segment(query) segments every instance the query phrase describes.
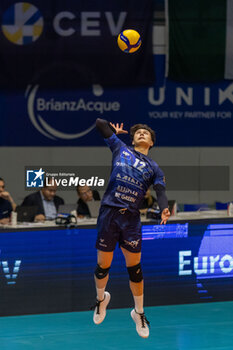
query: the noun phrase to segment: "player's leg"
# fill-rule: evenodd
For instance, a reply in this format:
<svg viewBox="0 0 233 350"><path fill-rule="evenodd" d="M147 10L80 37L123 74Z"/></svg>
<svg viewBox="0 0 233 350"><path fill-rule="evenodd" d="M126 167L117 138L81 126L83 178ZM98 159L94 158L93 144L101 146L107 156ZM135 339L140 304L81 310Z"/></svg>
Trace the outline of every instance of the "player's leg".
<svg viewBox="0 0 233 350"><path fill-rule="evenodd" d="M113 252L106 252L98 250L97 257L97 264L94 277L95 281L96 288L97 294L95 309L94 313L93 320L95 324L100 324L104 319L106 315L106 309L108 304L110 300L110 295L106 290L105 292L105 288L107 284L109 276L109 271L113 257Z"/></svg>
<svg viewBox="0 0 233 350"><path fill-rule="evenodd" d="M97 253L97 266L95 272L95 276L94 274L96 288L97 294L97 299L101 301L104 297L105 288L107 284L109 277L109 269L110 269L113 257L113 252L106 252L98 250Z"/></svg>
<svg viewBox="0 0 233 350"><path fill-rule="evenodd" d="M118 241L117 227L114 221L114 218L116 211L115 209L107 206L101 206L97 222L97 226L98 234L96 243L96 247L98 251L97 265L95 272L95 279L97 294L97 298L95 308L93 321L97 324L101 323L104 319L106 314L106 308L110 300L110 294L104 290L105 288L109 277L108 276L109 271L113 257L113 252Z"/></svg>
<svg viewBox="0 0 233 350"><path fill-rule="evenodd" d="M149 336L149 329L148 327L149 323L145 316L144 311L143 305L144 301L144 295L143 293L144 289L144 285L142 271L140 262L141 260L141 252L135 253L131 252L122 247L121 248L124 255L129 276L129 282L131 291L133 295L135 305L135 309L131 311L131 316L136 324L136 329L138 333L141 337L146 338Z"/></svg>
<svg viewBox="0 0 233 350"><path fill-rule="evenodd" d="M113 221L114 211L111 207L101 206L97 222L97 226L98 234L96 242L97 254L97 266L95 272L95 280L97 291L97 298L102 301L104 294L104 290L106 286L108 279L108 271L111 265L113 257L113 252L115 248L117 241L115 238L113 228L114 228Z"/></svg>
<svg viewBox="0 0 233 350"><path fill-rule="evenodd" d="M140 265L141 257L141 252L137 253L133 253L129 251L122 247L121 248L121 249L125 258L126 264L126 266L128 270L129 276L129 280L130 288L134 298L136 312L143 313L143 289L144 287L143 282L142 273Z"/></svg>

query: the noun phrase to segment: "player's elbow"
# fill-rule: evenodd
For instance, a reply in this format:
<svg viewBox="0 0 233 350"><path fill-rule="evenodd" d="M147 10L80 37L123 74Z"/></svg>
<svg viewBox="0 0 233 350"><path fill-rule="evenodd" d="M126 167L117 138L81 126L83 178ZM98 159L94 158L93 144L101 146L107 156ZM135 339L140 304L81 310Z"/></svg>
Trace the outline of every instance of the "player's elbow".
<svg viewBox="0 0 233 350"><path fill-rule="evenodd" d="M106 121L100 118L97 118L96 121L96 126L98 129L102 129L101 128L105 123Z"/></svg>
<svg viewBox="0 0 233 350"><path fill-rule="evenodd" d="M101 134L104 138L108 138L113 134L113 130L112 130L113 128L109 125L108 121L107 121L103 119L97 118L96 121L96 127L97 129Z"/></svg>

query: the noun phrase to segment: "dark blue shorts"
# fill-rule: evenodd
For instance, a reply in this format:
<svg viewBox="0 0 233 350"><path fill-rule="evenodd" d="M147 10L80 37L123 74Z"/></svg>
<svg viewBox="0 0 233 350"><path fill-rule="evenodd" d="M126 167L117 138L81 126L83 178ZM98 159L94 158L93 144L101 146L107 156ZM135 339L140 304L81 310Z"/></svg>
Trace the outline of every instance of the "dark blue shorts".
<svg viewBox="0 0 233 350"><path fill-rule="evenodd" d="M102 251L110 252L114 250L118 241L120 246L131 252L141 252L141 244L142 236L141 231L140 212L132 212L128 210L123 210L120 208L114 207L102 206L100 209L99 216L97 221L97 225L98 235L96 243L96 248Z"/></svg>

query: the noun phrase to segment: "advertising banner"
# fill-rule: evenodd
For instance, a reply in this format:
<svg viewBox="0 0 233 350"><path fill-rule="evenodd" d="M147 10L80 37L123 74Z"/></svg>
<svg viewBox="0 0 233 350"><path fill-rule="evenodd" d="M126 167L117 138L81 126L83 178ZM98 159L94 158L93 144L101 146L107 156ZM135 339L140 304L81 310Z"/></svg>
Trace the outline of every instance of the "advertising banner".
<svg viewBox="0 0 233 350"><path fill-rule="evenodd" d="M45 88L57 88L73 89L97 83L107 86L131 86L151 83L154 79L152 44L153 0L121 0L110 3L102 0L73 1L69 0L65 2L61 0L24 2L18 2L7 0L2 0L0 7L1 22L0 39L0 89L24 89L29 85L39 85ZM143 44L138 52L133 55L122 52L117 45L117 37L124 29L133 29L140 33Z"/></svg>
<svg viewBox="0 0 233 350"><path fill-rule="evenodd" d="M95 296L95 290L93 278L94 269L96 265L96 250L94 249L97 232L95 228L65 228L57 227L44 230L30 228L7 232L1 232L0 251L0 290L1 294L0 305L0 316L36 313L65 312L89 310ZM145 283L145 305L149 306L214 301L232 300L233 274L233 226L232 221L225 222L200 224L186 222L163 225L150 224L142 226L143 248L143 255L142 264ZM120 249L115 249L108 289L113 296L110 308L122 308L131 306L132 298L128 286L128 275Z"/></svg>
<svg viewBox="0 0 233 350"><path fill-rule="evenodd" d="M86 88L78 89L48 90L38 83L30 86L22 91L0 94L1 123L0 134L0 145L5 146L105 146L104 141L95 128L95 118L102 118L114 122L123 122L125 129L129 130L130 126L137 123L145 123L151 126L156 132L156 146L164 146L168 147L179 146L213 146L217 147L228 146L233 146L232 132L233 128L233 82L224 80L218 83L202 84L178 83L165 78L165 55L157 55L153 57L156 70L156 83L147 87L123 88L109 88L100 84L91 84ZM129 135L120 136L125 143L130 143Z"/></svg>

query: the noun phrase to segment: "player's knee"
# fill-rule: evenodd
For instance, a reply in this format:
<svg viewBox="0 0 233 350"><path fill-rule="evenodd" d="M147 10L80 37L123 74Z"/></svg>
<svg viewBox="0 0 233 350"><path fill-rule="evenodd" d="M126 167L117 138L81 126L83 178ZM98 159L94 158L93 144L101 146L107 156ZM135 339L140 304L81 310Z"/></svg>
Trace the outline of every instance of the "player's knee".
<svg viewBox="0 0 233 350"><path fill-rule="evenodd" d="M106 268L99 267L101 266L98 263L95 270L95 275L98 279L102 279L106 277L108 274L110 267Z"/></svg>
<svg viewBox="0 0 233 350"><path fill-rule="evenodd" d="M130 281L138 283L142 281L143 279L143 277L141 265L140 263L134 266L128 267L127 268L128 272Z"/></svg>

